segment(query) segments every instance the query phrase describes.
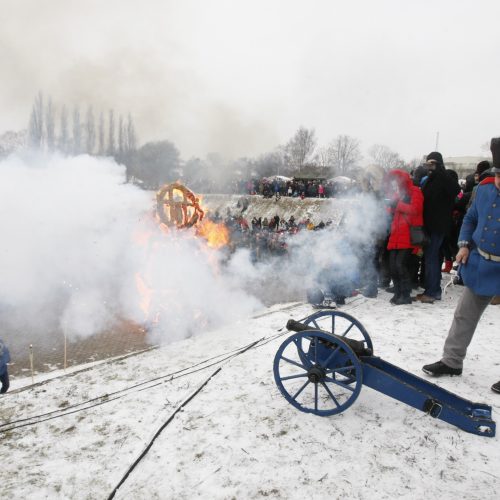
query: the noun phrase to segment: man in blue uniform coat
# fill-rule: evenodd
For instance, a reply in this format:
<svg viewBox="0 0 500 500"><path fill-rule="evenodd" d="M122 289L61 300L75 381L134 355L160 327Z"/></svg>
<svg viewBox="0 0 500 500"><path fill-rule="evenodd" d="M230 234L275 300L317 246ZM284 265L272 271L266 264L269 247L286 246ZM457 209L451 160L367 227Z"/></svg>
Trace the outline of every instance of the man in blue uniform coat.
<svg viewBox="0 0 500 500"><path fill-rule="evenodd" d="M7 363L11 362L10 361L10 356L9 352L7 348L0 338L0 380L1 384L0 393L6 393L9 387L9 379Z"/></svg>
<svg viewBox="0 0 500 500"><path fill-rule="evenodd" d="M500 138L495 138L490 141L494 167L490 170L496 176L483 181L478 187L475 199L465 215L458 242L460 248L456 258L457 262L462 264L462 275L465 286L464 291L457 305L452 323L444 347L442 359L435 363L423 366L423 371L432 376L451 375L461 375L466 352L482 314L495 295L500 295ZM491 386L493 391L500 393L500 381Z"/></svg>

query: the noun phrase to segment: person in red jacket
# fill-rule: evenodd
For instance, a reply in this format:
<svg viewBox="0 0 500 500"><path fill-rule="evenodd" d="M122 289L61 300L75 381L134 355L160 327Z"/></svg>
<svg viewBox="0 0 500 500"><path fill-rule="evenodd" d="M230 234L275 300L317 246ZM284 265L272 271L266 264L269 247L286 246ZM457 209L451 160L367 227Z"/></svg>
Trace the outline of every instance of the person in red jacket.
<svg viewBox="0 0 500 500"><path fill-rule="evenodd" d="M389 172L388 177L391 188L390 201L392 216L391 228L387 248L390 252L390 263L391 275L393 280L395 293L390 302L395 305L410 304L412 301L410 295L412 289L410 267L410 255L418 251L419 247L413 246L410 241L410 226L423 226L423 196L419 187L414 186L410 176L407 172L395 169Z"/></svg>

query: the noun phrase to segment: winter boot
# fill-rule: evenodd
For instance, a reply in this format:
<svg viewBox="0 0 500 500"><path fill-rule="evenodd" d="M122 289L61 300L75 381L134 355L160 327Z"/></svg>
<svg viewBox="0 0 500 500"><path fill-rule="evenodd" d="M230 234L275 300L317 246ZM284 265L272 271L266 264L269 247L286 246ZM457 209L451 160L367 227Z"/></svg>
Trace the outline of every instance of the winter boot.
<svg viewBox="0 0 500 500"><path fill-rule="evenodd" d="M395 299L393 303L395 305L404 305L411 304L412 302L411 297L408 295L402 295Z"/></svg>
<svg viewBox="0 0 500 500"><path fill-rule="evenodd" d="M462 368L454 368L450 367L441 361L437 362L432 364L422 366L422 369L426 374L434 376L450 375L451 376L458 375L462 375Z"/></svg>

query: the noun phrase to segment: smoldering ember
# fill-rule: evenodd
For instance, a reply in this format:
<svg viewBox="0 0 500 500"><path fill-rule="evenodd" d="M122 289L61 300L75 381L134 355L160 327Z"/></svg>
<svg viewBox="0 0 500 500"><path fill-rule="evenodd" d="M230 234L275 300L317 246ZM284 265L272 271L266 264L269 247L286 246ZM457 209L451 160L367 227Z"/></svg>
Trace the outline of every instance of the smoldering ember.
<svg viewBox="0 0 500 500"><path fill-rule="evenodd" d="M396 0L343 2L283 0L110 1L4 0L1 30L0 141L0 499L284 499L498 499L500 488L500 449L496 427L500 406L499 329L500 325L500 135L496 116L500 2L415 2L402 8Z"/></svg>

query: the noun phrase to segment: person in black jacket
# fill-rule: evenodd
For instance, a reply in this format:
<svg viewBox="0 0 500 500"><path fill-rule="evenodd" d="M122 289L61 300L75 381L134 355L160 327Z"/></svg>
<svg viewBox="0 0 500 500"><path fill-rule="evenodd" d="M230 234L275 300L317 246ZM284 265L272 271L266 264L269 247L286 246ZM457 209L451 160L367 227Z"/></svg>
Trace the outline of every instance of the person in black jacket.
<svg viewBox="0 0 500 500"><path fill-rule="evenodd" d="M441 299L441 266L440 249L446 234L448 233L452 225L452 214L455 198L460 190L458 183L447 175L441 153L432 151L426 158L426 165L428 169L428 177L423 186L424 204L423 212L424 220L424 225L430 237L430 241L424 251L425 271L424 285L425 289L423 293L416 296L417 300L426 303L431 303Z"/></svg>

